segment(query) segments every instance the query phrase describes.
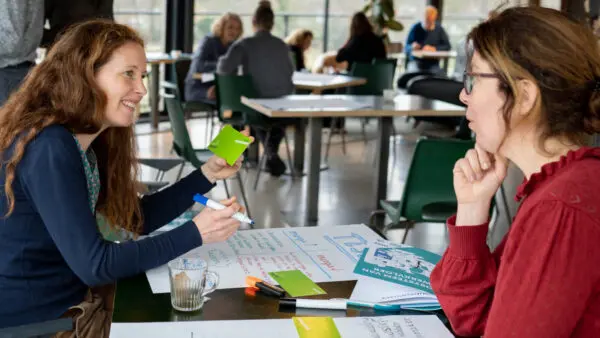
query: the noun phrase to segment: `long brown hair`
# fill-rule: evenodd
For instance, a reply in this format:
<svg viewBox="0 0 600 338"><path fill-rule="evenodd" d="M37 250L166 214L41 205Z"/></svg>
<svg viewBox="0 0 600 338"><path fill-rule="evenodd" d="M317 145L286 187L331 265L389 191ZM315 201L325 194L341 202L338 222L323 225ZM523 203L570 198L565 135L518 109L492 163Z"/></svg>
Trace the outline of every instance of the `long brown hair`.
<svg viewBox="0 0 600 338"><path fill-rule="evenodd" d="M104 123L107 98L96 82L95 76L100 67L108 62L114 51L130 41L144 47L143 41L135 31L127 26L104 20L92 20L72 27L55 43L45 59L30 72L19 90L14 93L0 110L0 152L5 153L14 143L14 149L10 158L6 159L4 164L5 182L4 191L6 195L8 207L7 217L14 211L15 199L12 185L15 178L17 165L23 157L27 144L32 141L41 130L51 125L62 125L74 134L93 134L99 132ZM137 173L135 135L132 127L112 127L102 132L91 145L97 156L101 182L101 188L97 209L111 225L120 227L136 233L141 229L142 215L138 202L135 181Z"/></svg>
<svg viewBox="0 0 600 338"><path fill-rule="evenodd" d="M373 27L366 16L363 12L356 12L353 16L351 20L350 29L350 38L358 37L373 32Z"/></svg>
<svg viewBox="0 0 600 338"><path fill-rule="evenodd" d="M596 39L590 29L577 22L570 19L564 14L553 9L538 7L517 7L507 9L475 27L468 36L474 50L478 52L491 66L500 79L500 89L507 98L503 108L503 118L508 130L512 110L520 99L517 81L527 79L536 84L540 92L530 116L537 117L537 127L540 132L538 147L543 151L547 152L544 148L545 141L552 137L557 137L576 145L584 145L588 139L588 135L600 131L600 53Z"/></svg>

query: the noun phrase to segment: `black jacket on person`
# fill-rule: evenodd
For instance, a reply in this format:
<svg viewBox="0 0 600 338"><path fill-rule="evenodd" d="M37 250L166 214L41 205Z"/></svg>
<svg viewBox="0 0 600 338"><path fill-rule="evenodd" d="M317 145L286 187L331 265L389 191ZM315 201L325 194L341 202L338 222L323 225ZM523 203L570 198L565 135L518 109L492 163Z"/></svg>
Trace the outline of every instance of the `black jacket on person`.
<svg viewBox="0 0 600 338"><path fill-rule="evenodd" d="M113 8L114 0L45 0L44 4L45 8L45 19L49 20L50 29L44 29L44 34L41 42L42 47L49 47L55 42L58 36L63 30L72 25L89 19L102 18L114 20Z"/></svg>
<svg viewBox="0 0 600 338"><path fill-rule="evenodd" d="M365 63L369 63L374 59L386 58L386 53L385 46L382 39L373 33L371 32L358 36L353 37L337 52L336 61L339 62L348 61L348 68L349 70L354 62Z"/></svg>

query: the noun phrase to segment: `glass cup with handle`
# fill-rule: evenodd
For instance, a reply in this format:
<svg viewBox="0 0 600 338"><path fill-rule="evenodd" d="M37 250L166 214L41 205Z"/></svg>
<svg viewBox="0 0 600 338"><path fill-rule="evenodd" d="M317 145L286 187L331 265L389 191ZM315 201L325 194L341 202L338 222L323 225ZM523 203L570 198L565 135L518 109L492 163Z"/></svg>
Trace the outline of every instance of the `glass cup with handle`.
<svg viewBox="0 0 600 338"><path fill-rule="evenodd" d="M208 263L204 260L198 257L179 257L169 262L168 264L172 306L175 310L187 312L194 311L201 309L205 300L205 296L215 290L219 282L219 277L217 273L208 270Z"/></svg>

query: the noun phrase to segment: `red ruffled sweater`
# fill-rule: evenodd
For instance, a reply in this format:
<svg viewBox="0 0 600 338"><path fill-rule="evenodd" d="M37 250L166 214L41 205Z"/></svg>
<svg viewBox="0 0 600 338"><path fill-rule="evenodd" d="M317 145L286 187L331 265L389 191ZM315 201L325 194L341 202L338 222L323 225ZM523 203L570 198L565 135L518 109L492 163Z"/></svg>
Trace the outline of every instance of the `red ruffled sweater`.
<svg viewBox="0 0 600 338"><path fill-rule="evenodd" d="M502 337L600 337L600 148L582 148L570 152L558 161L544 165L539 173L534 174L520 186L515 199L523 201L509 232L495 250L491 253L486 243L488 224L455 227L455 216L448 220L450 244L443 257L431 274L431 284L456 334L467 336Z"/></svg>

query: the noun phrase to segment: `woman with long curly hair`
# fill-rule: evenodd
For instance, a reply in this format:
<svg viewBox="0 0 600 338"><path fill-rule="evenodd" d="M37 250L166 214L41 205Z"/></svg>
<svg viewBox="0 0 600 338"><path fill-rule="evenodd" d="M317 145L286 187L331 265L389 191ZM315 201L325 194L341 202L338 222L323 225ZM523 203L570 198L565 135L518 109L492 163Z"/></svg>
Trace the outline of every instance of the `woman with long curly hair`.
<svg viewBox="0 0 600 338"><path fill-rule="evenodd" d="M18 91L14 93L0 110L0 152L2 159L0 178L4 196L0 197L0 289L0 327L14 326L69 316L78 308L100 320L110 321L110 314L94 308L91 304L99 305L95 287L112 284L118 279L137 274L163 264L205 243L225 240L237 230L239 223L229 217L241 207L232 199L223 202L229 207L219 211L205 209L191 221L169 232L140 240L117 243L104 240L96 222L95 213L101 214L115 230L126 230L135 234L146 234L169 222L193 204L192 195L209 191L217 180L232 176L240 169L241 161L230 167L223 159L213 157L202 167L168 188L139 200L136 189L136 149L133 125L136 117L135 109L146 92L143 82L146 66L144 43L137 33L126 26L102 20L94 20L74 26L57 41L45 60L34 68ZM108 335L106 328L93 336Z"/></svg>

